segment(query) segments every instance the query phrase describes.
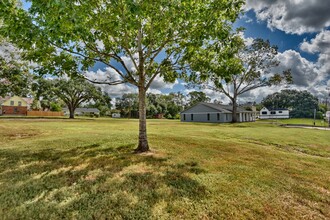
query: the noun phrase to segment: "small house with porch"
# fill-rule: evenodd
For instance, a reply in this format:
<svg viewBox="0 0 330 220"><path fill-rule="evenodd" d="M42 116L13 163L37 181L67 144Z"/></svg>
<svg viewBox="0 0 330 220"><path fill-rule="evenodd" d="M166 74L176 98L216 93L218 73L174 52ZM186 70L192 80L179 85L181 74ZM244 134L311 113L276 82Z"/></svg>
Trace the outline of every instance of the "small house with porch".
<svg viewBox="0 0 330 220"><path fill-rule="evenodd" d="M233 105L224 105L211 103L207 103L201 102L185 110L180 113L181 118L181 122L196 122L219 123L227 123L232 121L232 117ZM244 108L237 106L237 122L250 122L255 121L256 117L256 112L252 110L247 110Z"/></svg>

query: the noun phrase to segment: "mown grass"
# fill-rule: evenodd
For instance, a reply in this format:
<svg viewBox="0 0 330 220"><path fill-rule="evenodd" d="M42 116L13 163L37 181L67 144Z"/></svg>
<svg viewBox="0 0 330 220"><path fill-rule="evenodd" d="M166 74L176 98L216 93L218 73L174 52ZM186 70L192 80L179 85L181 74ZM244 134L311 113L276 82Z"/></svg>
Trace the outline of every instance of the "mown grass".
<svg viewBox="0 0 330 220"><path fill-rule="evenodd" d="M148 120L148 130L151 152L144 154L133 154L132 150L136 147L138 124L136 120L113 119L77 120L66 120L32 119L28 120L13 119L0 121L0 219L166 219L240 219L244 218L259 219L330 219L330 131L286 128L264 123L218 124L186 123L164 120Z"/></svg>

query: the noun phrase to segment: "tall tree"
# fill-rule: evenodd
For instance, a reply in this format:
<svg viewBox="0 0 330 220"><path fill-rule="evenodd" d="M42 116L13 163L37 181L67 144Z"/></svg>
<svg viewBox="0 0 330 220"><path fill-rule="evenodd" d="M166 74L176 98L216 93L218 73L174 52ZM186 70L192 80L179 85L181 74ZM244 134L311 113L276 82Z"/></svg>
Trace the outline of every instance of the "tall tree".
<svg viewBox="0 0 330 220"><path fill-rule="evenodd" d="M187 107L190 107L200 102L209 102L211 100L204 92L200 91L193 91L188 94L188 100Z"/></svg>
<svg viewBox="0 0 330 220"><path fill-rule="evenodd" d="M135 94L131 93L129 94L124 94L121 98L117 98L116 101L116 108L118 111L119 109L122 116L132 118L132 117L136 117L138 114L138 106L139 108L138 99L138 94Z"/></svg>
<svg viewBox="0 0 330 220"><path fill-rule="evenodd" d="M185 96L180 92L176 92L178 93L171 93L167 95L163 95L164 97L165 102L167 106L165 117L169 119L179 119L180 115L178 114L184 109L185 101Z"/></svg>
<svg viewBox="0 0 330 220"><path fill-rule="evenodd" d="M277 47L270 45L270 42L262 39L255 39L251 45L244 45L243 41L237 36L233 36L232 41L236 42L235 47L230 48L229 57L225 60L222 55L217 52L219 50L217 44L212 48L208 48L208 50L213 50L215 54L213 58L208 60L202 59L206 64L201 70L202 73L197 76L193 75L195 78L193 80L200 87L210 89L216 92L222 93L229 98L233 107L232 113L233 115L232 122L237 122L237 99L243 94L255 89L279 84L283 82L291 82L292 80L290 70L286 70L281 73L272 73L275 67L279 66L279 61L276 57L277 53Z"/></svg>
<svg viewBox="0 0 330 220"><path fill-rule="evenodd" d="M172 82L183 73L188 61L193 58L197 49L210 42L224 42L231 34L231 23L235 21L243 4L243 0L199 0L195 1L187 0L152 1L115 1L93 0L78 1L66 0L56 1L30 0L31 5L27 10L17 7L14 0L2 0L0 4L0 12L5 24L0 32L9 37L20 47L30 51L27 57L40 63L55 75L64 72L81 72L76 69L86 70L99 62L113 69L119 77L96 83L102 83L113 85L124 83L129 83L137 87L139 92L139 142L136 152L149 151L146 128L146 93L154 79L158 76L162 76L165 81Z"/></svg>
<svg viewBox="0 0 330 220"><path fill-rule="evenodd" d="M147 96L147 101L148 105L147 110L147 116L153 117L157 114L165 114L167 110L167 104L164 98L165 98L165 95L148 93Z"/></svg>

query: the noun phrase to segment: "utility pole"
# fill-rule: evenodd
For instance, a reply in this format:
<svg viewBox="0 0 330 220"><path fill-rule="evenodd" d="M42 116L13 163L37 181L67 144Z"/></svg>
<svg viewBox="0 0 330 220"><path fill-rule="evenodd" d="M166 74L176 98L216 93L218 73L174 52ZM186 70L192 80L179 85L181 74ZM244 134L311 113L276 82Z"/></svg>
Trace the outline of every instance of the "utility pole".
<svg viewBox="0 0 330 220"><path fill-rule="evenodd" d="M328 109L328 97L325 98L326 112ZM330 95L330 94L329 93L329 95Z"/></svg>
<svg viewBox="0 0 330 220"><path fill-rule="evenodd" d="M326 110L326 114L328 113L328 97L330 98L330 91L329 93L330 88L328 86L327 89L328 93L327 91L328 95L329 96L326 96L325 102ZM328 119L328 126L330 127L330 115L328 115L326 116L329 116Z"/></svg>
<svg viewBox="0 0 330 220"><path fill-rule="evenodd" d="M314 109L314 125L315 127L316 114L316 109Z"/></svg>

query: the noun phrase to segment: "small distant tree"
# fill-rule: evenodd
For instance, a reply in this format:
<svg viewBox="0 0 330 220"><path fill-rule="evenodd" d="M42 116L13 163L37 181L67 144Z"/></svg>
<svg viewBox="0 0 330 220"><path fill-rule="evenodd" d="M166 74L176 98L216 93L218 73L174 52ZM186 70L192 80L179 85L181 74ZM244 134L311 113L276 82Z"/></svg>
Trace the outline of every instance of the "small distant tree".
<svg viewBox="0 0 330 220"><path fill-rule="evenodd" d="M209 102L211 101L210 97L207 96L204 92L200 91L193 91L188 94L188 100L187 107L190 107L200 102Z"/></svg>
<svg viewBox="0 0 330 220"><path fill-rule="evenodd" d="M283 82L291 82L292 79L290 70L286 70L281 73L276 73L272 74L273 69L278 66L280 62L276 57L277 53L277 46L272 46L268 40L259 39L255 39L251 45L244 45L243 41L237 36L232 37L235 47L229 48L230 52L226 53L226 54L230 55L226 58L223 57L218 45L215 43L214 47L206 48L214 51L214 56L211 58L204 58L200 59L206 64L200 68L201 73L198 75L193 75L192 79L193 83L191 85L209 89L223 94L229 98L233 107L232 114L232 122L237 122L237 99L243 94L258 88L277 85ZM202 62L198 60L195 62Z"/></svg>
<svg viewBox="0 0 330 220"><path fill-rule="evenodd" d="M138 109L139 111L138 105L139 107L138 98L138 94L131 93L129 94L125 94L120 98L116 99L116 109L119 110L122 116L130 118L135 117L138 115Z"/></svg>
<svg viewBox="0 0 330 220"><path fill-rule="evenodd" d="M60 104L52 102L51 104L50 102L50 109L51 111L58 112L62 111L62 108Z"/></svg>
<svg viewBox="0 0 330 220"><path fill-rule="evenodd" d="M53 90L54 94L58 97L66 104L68 108L70 113L69 117L73 119L74 117L74 113L77 107L79 107L82 103L87 102L93 99L96 100L102 97L102 95L101 91L97 89L94 85L81 78L73 78L71 79L58 79L52 80L53 86L54 84Z"/></svg>
<svg viewBox="0 0 330 220"><path fill-rule="evenodd" d="M42 108L38 99L33 99L33 101L31 105L31 109L35 110L39 110L38 111Z"/></svg>
<svg viewBox="0 0 330 220"><path fill-rule="evenodd" d="M165 117L169 119L178 119L179 117L179 113L183 110L185 101L185 96L183 96L183 94L179 92L175 93L171 93L167 95L162 95L164 96L165 102L167 105L167 107Z"/></svg>

